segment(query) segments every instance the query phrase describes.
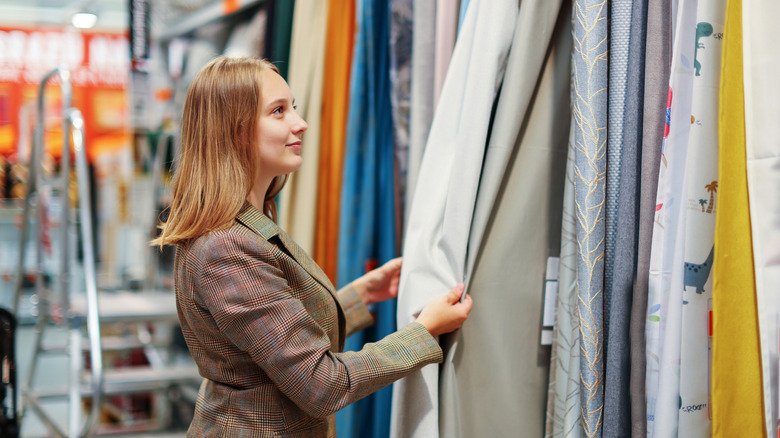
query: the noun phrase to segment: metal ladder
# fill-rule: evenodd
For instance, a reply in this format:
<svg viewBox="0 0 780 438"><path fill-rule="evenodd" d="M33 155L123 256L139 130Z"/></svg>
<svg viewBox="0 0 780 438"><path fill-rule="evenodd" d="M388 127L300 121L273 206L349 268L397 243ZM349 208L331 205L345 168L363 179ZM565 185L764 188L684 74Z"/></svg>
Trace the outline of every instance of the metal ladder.
<svg viewBox="0 0 780 438"><path fill-rule="evenodd" d="M104 402L109 395L148 392L156 392L158 400L164 400L168 391L180 385L185 387L184 395L192 396L192 387L202 380L193 363L172 364L166 350L171 340L161 339L147 327L152 323L166 328L178 324L173 292L155 290L98 292L93 237L93 226L89 208L90 202L89 179L84 140L84 121L80 111L70 106L72 93L69 70L61 67L46 74L40 83L37 120L30 160L27 193L24 204L18 267L15 286L14 315L18 310L23 291L27 243L33 223L37 224L38 234L35 244L34 288L39 301L32 360L28 378L21 390L23 401L19 416L20 423L27 408L37 415L53 436L61 437L91 436L97 434L123 432L118 430L101 430L98 419ZM62 97L63 150L60 176L48 177L43 174L45 87L53 79L59 79ZM43 228L47 220L47 203L59 194L59 221L58 271L54 286L59 297L60 315L53 314L48 286L44 283ZM39 387L36 382L36 370L40 357L45 354L66 354L68 359L67 381L60 387ZM144 349L149 366L110 368L104 367L103 352L133 349ZM83 261L84 291L71 284L74 247L71 241L72 212L77 211ZM67 398L68 409L67 426L61 427L44 405L44 399ZM74 150L79 201L77 206L70 206L70 145L72 138ZM133 336L101 337L101 325L105 327L111 324L132 325L136 331ZM68 341L58 344L44 344L44 333L53 325L64 326ZM147 434L153 429L164 428L170 413L163 403L159 403L159 424L132 429L125 433L141 432ZM89 353L89 368L85 367L82 357L85 351ZM81 401L85 398L90 400L85 417Z"/></svg>

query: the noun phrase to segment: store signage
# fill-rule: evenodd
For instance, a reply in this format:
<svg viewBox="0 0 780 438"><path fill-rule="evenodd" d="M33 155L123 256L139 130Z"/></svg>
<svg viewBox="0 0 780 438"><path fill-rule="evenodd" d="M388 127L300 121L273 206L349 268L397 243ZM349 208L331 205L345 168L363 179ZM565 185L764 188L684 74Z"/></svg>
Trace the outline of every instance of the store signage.
<svg viewBox="0 0 780 438"><path fill-rule="evenodd" d="M71 71L73 84L77 86L90 86L122 88L127 85L129 65L127 39L124 35L82 33L77 31L6 29L0 29L0 82L11 83L38 83L45 73L59 66L67 66Z"/></svg>

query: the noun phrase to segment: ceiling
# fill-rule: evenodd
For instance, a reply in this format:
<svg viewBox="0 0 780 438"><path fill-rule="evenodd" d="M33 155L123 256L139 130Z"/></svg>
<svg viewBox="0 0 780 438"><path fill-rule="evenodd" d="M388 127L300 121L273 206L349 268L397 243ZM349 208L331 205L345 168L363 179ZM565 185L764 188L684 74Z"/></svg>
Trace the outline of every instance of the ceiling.
<svg viewBox="0 0 780 438"><path fill-rule="evenodd" d="M66 26L70 25L70 18L74 13L84 9L89 9L97 14L98 18L95 29L118 31L126 29L129 18L127 12L128 0L7 0L0 0L0 26L11 27L17 26L58 25Z"/></svg>
<svg viewBox="0 0 780 438"><path fill-rule="evenodd" d="M69 26L71 16L79 10L90 9L99 16L94 30L125 31L128 25L129 15L127 11L130 0L0 0L0 26L11 27L17 26L54 25ZM215 1L213 0L149 0L152 13L152 32L162 28L186 14Z"/></svg>

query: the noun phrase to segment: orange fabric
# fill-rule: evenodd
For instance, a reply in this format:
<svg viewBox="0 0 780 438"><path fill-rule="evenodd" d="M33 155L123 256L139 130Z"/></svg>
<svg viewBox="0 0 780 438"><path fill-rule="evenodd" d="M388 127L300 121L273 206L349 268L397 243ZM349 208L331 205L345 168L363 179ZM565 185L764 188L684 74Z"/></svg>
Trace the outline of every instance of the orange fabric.
<svg viewBox="0 0 780 438"><path fill-rule="evenodd" d="M719 141L719 184L715 236L713 304L712 415L712 437L765 437L760 347L747 180L743 74L742 31L742 17L741 0L729 0L727 6L720 90Z"/></svg>
<svg viewBox="0 0 780 438"><path fill-rule="evenodd" d="M349 104L350 78L355 30L355 2L351 0L331 0L328 9L327 34L325 55L324 79L320 147L320 170L317 201L317 214L314 250L314 258L335 285L337 282L337 270L340 206L343 164L346 140L346 133Z"/></svg>

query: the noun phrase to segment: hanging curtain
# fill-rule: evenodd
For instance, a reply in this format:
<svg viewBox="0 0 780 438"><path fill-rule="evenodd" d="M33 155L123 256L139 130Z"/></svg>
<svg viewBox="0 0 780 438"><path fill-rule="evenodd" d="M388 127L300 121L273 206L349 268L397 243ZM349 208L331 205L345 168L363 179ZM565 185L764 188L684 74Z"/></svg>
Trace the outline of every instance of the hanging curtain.
<svg viewBox="0 0 780 438"><path fill-rule="evenodd" d="M406 179L405 198L404 227L407 223L421 161L433 117L434 106L435 70L435 29L436 3L430 0L413 0L412 58L411 65L411 99L409 132L410 132Z"/></svg>
<svg viewBox="0 0 780 438"><path fill-rule="evenodd" d="M580 438L583 433L581 418L580 391L580 339L578 305L577 270L576 207L574 196L575 167L574 158L574 125L571 117L568 142L568 149L562 211L561 245L560 250L558 283L553 340L550 363L550 372L545 432L545 438Z"/></svg>
<svg viewBox="0 0 780 438"><path fill-rule="evenodd" d="M395 229L394 151L392 109L390 100L389 43L390 10L388 1L379 0L359 0L357 8L357 30L350 89L350 108L347 129L347 142L345 151L339 239L338 284L343 286L372 268L396 257ZM343 409L337 416L337 426L341 436L385 438L389 433L389 421L391 388L387 387ZM396 308L394 300L375 304L372 312L378 318L373 326L347 339L345 349L358 351L367 342L373 342L394 332Z"/></svg>
<svg viewBox="0 0 780 438"><path fill-rule="evenodd" d="M574 120L575 173L576 233L578 244L578 257L577 278L579 298L579 321L581 349L580 367L581 389L580 393L582 422L585 435L589 437L600 437L603 418L604 383L603 350L603 309L604 245L605 232L604 219L606 155L608 30L607 21L608 3L603 0L574 0L573 27L574 49L572 53L572 79L575 98L572 103L572 116Z"/></svg>
<svg viewBox="0 0 780 438"><path fill-rule="evenodd" d="M463 22L465 18L466 12L468 8L470 1L471 0L460 0L459 16L458 21L458 33L463 26Z"/></svg>
<svg viewBox="0 0 780 438"><path fill-rule="evenodd" d="M780 341L780 298L777 287L780 283L780 198L776 195L780 182L780 126L777 122L777 116L780 112L780 93L775 85L780 73L780 58L766 54L778 52L771 36L780 17L780 2L772 0L751 0L742 3L745 101L745 136L747 152L747 172L756 288L761 347L761 362L764 397L764 412L767 436L773 436L778 429L778 371L780 360L778 345Z"/></svg>
<svg viewBox="0 0 780 438"><path fill-rule="evenodd" d="M434 106L437 104L452 56L457 35L458 13L458 5L456 1L448 0L436 0L435 43L435 54L434 75L435 79L434 98Z"/></svg>
<svg viewBox="0 0 780 438"><path fill-rule="evenodd" d="M287 79L291 53L291 39L294 32L293 28L295 0L286 0L282 1L274 1L273 16L271 23L271 27L273 32L273 37L271 41L270 59L277 67L282 77ZM301 7L307 7L310 5L304 2Z"/></svg>
<svg viewBox="0 0 780 438"><path fill-rule="evenodd" d="M626 144L623 135L627 114L626 102L628 85L629 52L632 35L631 30L633 7L632 0L613 0L610 4L610 21L608 94L606 201L605 223L604 332L605 359L604 372L605 377L603 426L605 436L628 436L630 421L628 379L628 326L631 292L634 269L633 259L635 247L634 208L636 201L636 165L626 162L636 156L636 143ZM622 173L625 165L626 173Z"/></svg>
<svg viewBox="0 0 780 438"><path fill-rule="evenodd" d="M713 310L712 393L712 432L714 437L729 437L740 436L761 437L766 436L762 390L761 364L756 299L747 179L742 47L742 1L728 0L725 24L719 124L719 180L715 235Z"/></svg>
<svg viewBox="0 0 780 438"><path fill-rule="evenodd" d="M655 215L657 188L669 84L672 48L673 18L669 12L672 8L672 0L647 0L647 13L645 65L642 122L641 170L636 271L632 302L630 329L631 349L630 378L632 437L644 437L647 432L646 375L646 341L645 336L650 265L650 253Z"/></svg>
<svg viewBox="0 0 780 438"><path fill-rule="evenodd" d="M308 128L303 137L303 164L300 169L291 174L285 188L280 194L279 224L286 230L307 253L313 253L317 201L316 197L319 172L322 102L327 8L327 3L320 0L298 0L294 18L288 83L295 98L298 113L308 122ZM276 8L277 12L285 8Z"/></svg>
<svg viewBox="0 0 780 438"><path fill-rule="evenodd" d="M678 424L680 348L684 254L687 183L685 171L691 118L693 66L696 20L696 0L683 0L678 3L677 24L672 61L667 110L667 122L658 179L658 193L656 203L656 220L652 238L646 334L647 346L647 398L648 436L671 437Z"/></svg>
<svg viewBox="0 0 780 438"><path fill-rule="evenodd" d="M400 245L406 207L405 199L410 138L410 112L412 92L411 88L412 70L413 0L390 0L390 66L391 98L394 127L395 194L396 252L400 253Z"/></svg>
<svg viewBox="0 0 780 438"><path fill-rule="evenodd" d="M467 291L477 303L463 329L443 339L446 353L441 371L439 424L441 436L460 438L479 436L516 436L520 429L525 436L543 435L550 346L540 345L539 335L548 256L556 255L560 245L561 203L568 132L557 127L560 120L569 120L569 84L571 53L570 4L561 7L561 1L528 0L521 3L507 66L483 165L470 233L466 269L468 281ZM503 333L514 333L509 346ZM491 372L486 373L486 361Z"/></svg>
<svg viewBox="0 0 780 438"><path fill-rule="evenodd" d="M611 193L614 202L613 239L611 254L607 253L606 284L607 313L606 317L605 394L604 436L631 436L631 399L630 390L631 356L630 319L636 271L640 189L642 130L647 14L647 0L634 0L619 4L613 3L613 23L617 22L614 9L620 5L620 29L613 24L610 42L610 57L620 57L624 50L626 58L625 80L623 84L623 74L614 74L610 69L607 193L608 206ZM620 176L610 181L610 168L616 168ZM615 148L619 148L616 162L609 168L609 159L615 160ZM614 137L620 138L620 146L614 146ZM622 87L625 91L622 98L618 92ZM611 226L608 219L607 230Z"/></svg>
<svg viewBox="0 0 780 438"><path fill-rule="evenodd" d="M328 128L321 131L320 142L320 168L317 192L316 227L314 249L314 259L333 282L337 284L337 264L338 238L343 161L350 93L349 89L355 27L355 0L328 0L327 34L325 40L325 61L323 77L323 88L321 125Z"/></svg>
<svg viewBox="0 0 780 438"><path fill-rule="evenodd" d="M434 297L447 292L459 282L464 281L466 249L492 106L502 77L517 15L518 6L515 0L486 1L472 0L463 29L456 45L426 146L411 207L404 243L404 266L401 276L398 304L398 325L403 327L415 319L415 315ZM438 437L438 365L427 367L394 384L391 437Z"/></svg>
<svg viewBox="0 0 780 438"><path fill-rule="evenodd" d="M709 371L708 321L712 295L711 272L712 268L715 219L714 213L717 208L718 152L718 106L722 42L715 36L722 35L725 11L725 0L715 0L707 2L699 2L697 10L692 84L693 88L688 146L688 157L685 170L687 183L682 207L686 210L684 260L684 268L681 322L679 383L678 436L710 436L709 406L709 372L702 372L703 363Z"/></svg>

